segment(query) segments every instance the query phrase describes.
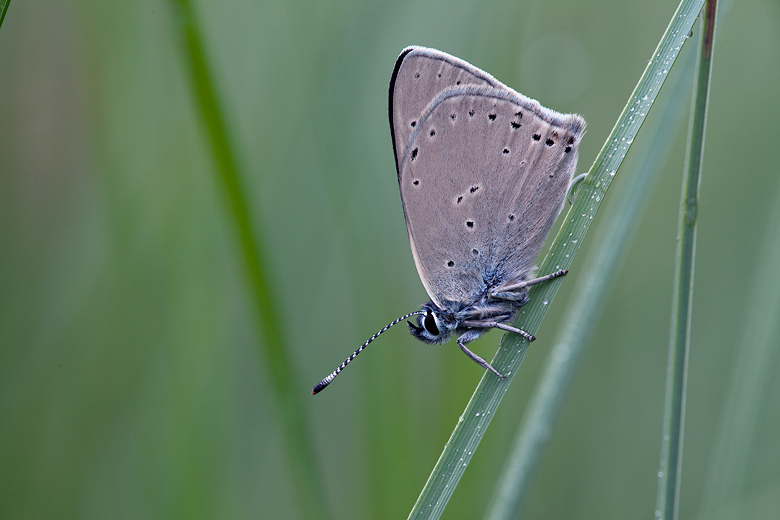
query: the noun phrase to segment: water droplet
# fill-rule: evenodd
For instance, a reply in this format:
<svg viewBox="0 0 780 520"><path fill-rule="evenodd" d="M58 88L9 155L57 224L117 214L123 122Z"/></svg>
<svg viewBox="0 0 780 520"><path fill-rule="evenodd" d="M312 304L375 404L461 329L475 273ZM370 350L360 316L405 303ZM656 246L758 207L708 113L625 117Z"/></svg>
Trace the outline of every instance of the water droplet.
<svg viewBox="0 0 780 520"><path fill-rule="evenodd" d="M547 305L549 304L549 300L548 299L544 299L542 303L543 305Z"/></svg>

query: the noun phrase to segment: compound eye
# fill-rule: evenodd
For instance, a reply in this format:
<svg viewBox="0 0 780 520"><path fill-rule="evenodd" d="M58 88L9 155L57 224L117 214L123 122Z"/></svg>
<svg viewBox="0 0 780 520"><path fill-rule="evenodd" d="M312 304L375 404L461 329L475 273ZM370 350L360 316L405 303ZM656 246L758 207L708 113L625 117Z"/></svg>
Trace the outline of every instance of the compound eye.
<svg viewBox="0 0 780 520"><path fill-rule="evenodd" d="M434 336L439 336L440 332L437 326L436 321L434 317L432 311L428 310L423 320L423 325L427 332Z"/></svg>

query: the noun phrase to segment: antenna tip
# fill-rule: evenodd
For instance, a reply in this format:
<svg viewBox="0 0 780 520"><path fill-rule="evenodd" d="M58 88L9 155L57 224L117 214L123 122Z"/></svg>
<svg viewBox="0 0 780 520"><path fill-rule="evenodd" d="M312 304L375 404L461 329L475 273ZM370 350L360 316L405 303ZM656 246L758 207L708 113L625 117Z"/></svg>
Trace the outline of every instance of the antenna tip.
<svg viewBox="0 0 780 520"><path fill-rule="evenodd" d="M316 395L317 394L321 391L330 383L323 380L314 387L312 391L312 395Z"/></svg>

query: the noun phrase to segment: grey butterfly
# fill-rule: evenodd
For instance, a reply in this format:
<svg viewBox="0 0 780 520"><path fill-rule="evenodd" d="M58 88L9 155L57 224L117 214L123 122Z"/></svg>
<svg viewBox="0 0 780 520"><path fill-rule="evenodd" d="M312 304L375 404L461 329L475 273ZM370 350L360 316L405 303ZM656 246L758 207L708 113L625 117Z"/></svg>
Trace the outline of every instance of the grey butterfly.
<svg viewBox="0 0 780 520"><path fill-rule="evenodd" d="M430 300L417 311L401 317L381 329L312 390L314 395L326 387L365 347L388 328L415 315L417 324L407 322L413 335L426 343L442 344L456 336L457 345L474 361L499 377L505 376L465 346L492 328L514 332L533 342L533 336L508 324L528 298L528 287L567 274L563 270L533 279L534 262L561 208L577 164L578 146L586 125L579 115L559 114L512 90L482 70L444 52L422 47L407 47L397 59L389 87L389 117L401 198L413 256L418 273Z"/></svg>

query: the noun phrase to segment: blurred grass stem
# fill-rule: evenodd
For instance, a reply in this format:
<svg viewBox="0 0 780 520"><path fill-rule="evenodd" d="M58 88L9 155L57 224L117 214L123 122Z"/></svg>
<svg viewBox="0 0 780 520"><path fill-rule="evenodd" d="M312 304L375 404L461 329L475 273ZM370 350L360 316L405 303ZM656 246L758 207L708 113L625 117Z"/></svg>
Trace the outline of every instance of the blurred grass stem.
<svg viewBox="0 0 780 520"><path fill-rule="evenodd" d="M10 4L11 0L0 0L0 27L2 27L2 24L4 20L6 13Z"/></svg>
<svg viewBox="0 0 780 520"><path fill-rule="evenodd" d="M276 299L266 255L264 251L260 226L253 226L236 159L235 149L219 103L192 4L187 0L174 0L181 38L190 75L189 80L197 109L207 134L215 160L219 183L224 190L232 223L239 239L240 249L255 310L254 314L262 341L258 341L261 358L267 362L267 372L271 379L283 431L281 438L287 443L286 450L291 462L302 518L327 518L324 496L319 480L312 442L305 418L302 396L308 395L297 382L288 354L290 350L279 324L276 308Z"/></svg>

